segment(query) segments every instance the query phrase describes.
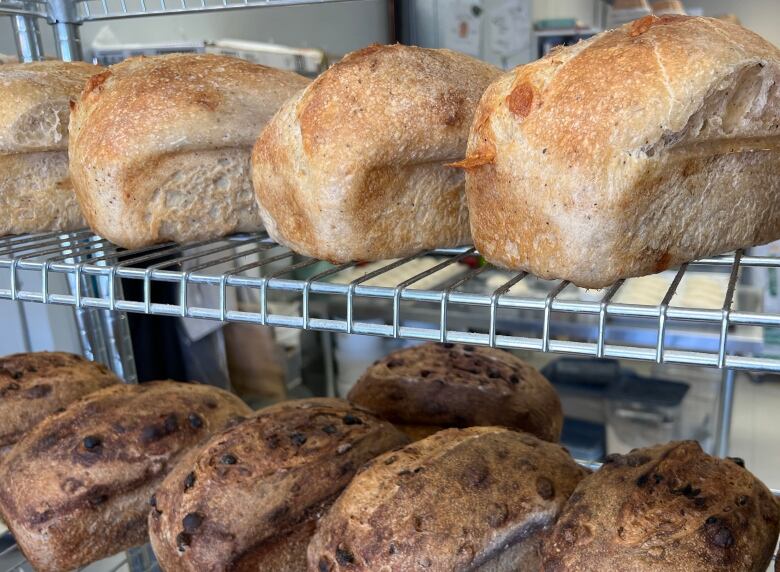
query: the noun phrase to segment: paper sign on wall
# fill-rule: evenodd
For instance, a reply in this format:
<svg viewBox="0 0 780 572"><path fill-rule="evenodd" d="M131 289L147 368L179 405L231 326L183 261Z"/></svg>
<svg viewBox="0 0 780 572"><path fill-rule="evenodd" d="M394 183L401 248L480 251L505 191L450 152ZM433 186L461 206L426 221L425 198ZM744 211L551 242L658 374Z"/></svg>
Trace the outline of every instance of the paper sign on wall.
<svg viewBox="0 0 780 572"><path fill-rule="evenodd" d="M488 12L487 17L487 33L491 51L504 56L518 53L528 49L531 35L530 30L531 25L530 6L523 0L505 0Z"/></svg>
<svg viewBox="0 0 780 572"><path fill-rule="evenodd" d="M481 40L481 29L482 11L481 0L441 0L439 4L439 15L441 26L441 46L474 56L480 56Z"/></svg>

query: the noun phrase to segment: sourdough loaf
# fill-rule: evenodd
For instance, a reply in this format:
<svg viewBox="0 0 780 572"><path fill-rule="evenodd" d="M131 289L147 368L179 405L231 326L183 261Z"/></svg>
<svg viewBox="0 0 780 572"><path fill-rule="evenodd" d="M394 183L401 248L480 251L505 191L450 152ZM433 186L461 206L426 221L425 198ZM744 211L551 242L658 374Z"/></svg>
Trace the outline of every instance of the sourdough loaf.
<svg viewBox="0 0 780 572"><path fill-rule="evenodd" d="M253 150L253 180L264 225L273 238L300 253L332 261L371 260L401 256L433 247L456 246L470 241L463 174L444 165L463 157L474 108L487 85L500 74L497 68L456 52L396 45L386 46L374 45L351 53L316 79L307 89L289 100L264 129Z"/></svg>
<svg viewBox="0 0 780 572"><path fill-rule="evenodd" d="M300 572L306 567L306 548L316 520L349 481L361 465L378 454L406 443L405 437L391 425L341 399L314 398L283 403L261 410L248 420L215 436L198 452L190 455L173 470L155 494L149 521L150 538L159 562L166 572L184 571L271 570L275 572Z"/></svg>
<svg viewBox="0 0 780 572"><path fill-rule="evenodd" d="M100 67L80 62L45 61L41 62L3 65L0 69L0 143L0 212L4 213L0 221L0 235L53 230L72 230L85 225L69 178L67 154L69 111L69 103L78 96L89 77L101 71Z"/></svg>
<svg viewBox="0 0 780 572"><path fill-rule="evenodd" d="M512 354L502 350L450 343L440 344L432 342L397 351L376 362L361 377L348 395L349 400L396 424L415 439L427 436L443 428L494 425L504 426L528 432L548 441L558 441L562 429L563 415L559 398L549 381L536 370Z"/></svg>
<svg viewBox="0 0 780 572"><path fill-rule="evenodd" d="M780 49L738 25L710 18L667 15L649 16L569 47L557 49L543 59L507 72L486 90L475 117L465 162L471 227L476 246L488 260L503 267L528 270L544 278L562 278L588 288L603 287L621 278L654 273L696 258L780 239Z"/></svg>
<svg viewBox="0 0 780 572"><path fill-rule="evenodd" d="M764 572L769 564L776 544L780 523L780 510L771 492L735 459L721 459L705 454L696 442L684 441L635 450L627 455L610 455L601 469L583 480L569 500L544 547L544 568L545 572L618 570L628 572Z"/></svg>
<svg viewBox="0 0 780 572"><path fill-rule="evenodd" d="M60 352L37 352L10 355L0 359L0 460L8 453L13 445L39 422L85 395L121 381L102 364L88 361L77 355Z"/></svg>
<svg viewBox="0 0 780 572"><path fill-rule="evenodd" d="M257 230L260 226L249 170L251 147L264 124L287 98L307 85L308 80L293 73L270 68L231 57L202 54L177 54L161 56L130 58L90 80L73 111L71 122L70 168L80 204L92 229L121 246L134 247L171 240L181 242L218 237L232 232Z"/></svg>
<svg viewBox="0 0 780 572"><path fill-rule="evenodd" d="M148 500L155 488L184 452L237 417L252 413L237 397L213 387L171 382L152 382L139 385L117 385L94 392L40 423L17 444L0 467L0 515L13 534L20 548L36 570L43 572L59 572L72 569L147 541Z"/></svg>
<svg viewBox="0 0 780 572"><path fill-rule="evenodd" d="M442 431L397 451L379 456L357 475L321 521L308 549L308 570L321 572L394 571L429 570L455 572L505 572L538 569L540 544L569 496L585 473L561 446L540 440L528 434L497 427L474 427Z"/></svg>

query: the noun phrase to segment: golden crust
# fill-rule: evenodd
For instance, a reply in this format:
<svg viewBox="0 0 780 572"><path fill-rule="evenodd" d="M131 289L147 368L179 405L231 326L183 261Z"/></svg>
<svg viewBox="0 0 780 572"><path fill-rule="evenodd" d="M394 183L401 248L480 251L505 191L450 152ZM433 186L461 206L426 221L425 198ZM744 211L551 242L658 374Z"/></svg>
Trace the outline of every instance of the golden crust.
<svg viewBox="0 0 780 572"><path fill-rule="evenodd" d="M505 74L487 89L476 112L465 165L472 232L476 246L487 259L503 267L529 270L545 278L564 278L584 287L602 287L624 277L648 274L695 258L780 238L780 210L775 208L780 187L780 50L756 35L736 25L712 19L671 15L648 17L567 48Z"/></svg>
<svg viewBox="0 0 780 572"><path fill-rule="evenodd" d="M229 57L204 54L175 54L163 56L131 58L92 78L74 107L71 122L70 167L74 186L87 221L96 232L123 246L135 247L167 240L184 241L212 238L236 231L256 230L260 224L254 201L249 170L250 149L262 127L285 100L310 82L302 76Z"/></svg>
<svg viewBox="0 0 780 572"><path fill-rule="evenodd" d="M474 109L485 87L500 74L497 68L456 52L396 45L384 46L373 45L350 54L315 80L308 88L287 102L263 131L253 150L253 180L263 221L271 236L298 252L332 261L369 260L395 257L438 246L455 246L469 241L468 217L463 190L464 174L446 165L462 158Z"/></svg>

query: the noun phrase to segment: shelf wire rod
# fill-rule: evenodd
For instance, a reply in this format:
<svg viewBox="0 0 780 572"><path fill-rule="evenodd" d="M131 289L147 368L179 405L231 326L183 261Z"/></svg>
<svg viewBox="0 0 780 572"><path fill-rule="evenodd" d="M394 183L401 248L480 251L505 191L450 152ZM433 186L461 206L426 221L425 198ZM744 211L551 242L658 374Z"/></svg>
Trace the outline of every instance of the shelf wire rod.
<svg viewBox="0 0 780 572"><path fill-rule="evenodd" d="M160 3L161 9L164 12L168 11L167 10L165 0L160 0Z"/></svg>
<svg viewBox="0 0 780 572"><path fill-rule="evenodd" d="M123 14L127 14L128 12L125 0L120 0L120 6Z"/></svg>
<svg viewBox="0 0 780 572"><path fill-rule="evenodd" d="M352 333L353 327L353 304L354 292L357 286L373 279L401 266L413 260L423 257L426 253L416 253L394 261L364 275L350 282L347 289L347 305L346 309L347 317L347 333Z"/></svg>
<svg viewBox="0 0 780 572"><path fill-rule="evenodd" d="M151 276L154 271L170 266L177 265L182 266L183 272L183 263L230 249L236 246L230 243L227 243L201 252L197 252L183 257L176 258L172 260L165 260L149 266L144 270L143 286L144 304L144 310L146 314L151 314Z"/></svg>
<svg viewBox="0 0 780 572"><path fill-rule="evenodd" d="M550 332L550 323L552 304L554 300L570 283L568 280L561 281L556 288L549 292L545 299L544 306L542 341L542 352L549 352Z"/></svg>
<svg viewBox="0 0 780 572"><path fill-rule="evenodd" d="M54 235L47 235L37 240L46 239L45 241L36 245L36 241L22 241L0 251L0 256L4 256L9 255L13 258L14 253L21 252L28 252L34 249L38 249L48 247L54 245L61 244L63 239L61 237L67 234L71 234L71 236L83 235L85 233L66 233L60 232ZM86 235L76 239L76 242L91 241L95 236L88 232ZM23 242L22 248L17 247Z"/></svg>
<svg viewBox="0 0 780 572"><path fill-rule="evenodd" d="M27 562L26 557L22 554L10 567L6 569L9 572L14 572L18 570L23 570L22 566Z"/></svg>
<svg viewBox="0 0 780 572"><path fill-rule="evenodd" d="M466 282L477 276L492 266L486 263L485 265L472 269L463 276L457 279L442 290L440 306L440 331L439 340L441 344L447 342L447 318L449 298L451 293Z"/></svg>
<svg viewBox="0 0 780 572"><path fill-rule="evenodd" d="M86 0L80 3L83 7L87 18L91 17L91 10L89 4L90 4L89 0Z"/></svg>
<svg viewBox="0 0 780 572"><path fill-rule="evenodd" d="M727 337L728 333L729 319L734 295L740 267L740 260L744 251L739 249L735 254L734 260L731 271L729 281L722 308L722 319L720 333L718 359L718 367L722 369L725 365Z"/></svg>
<svg viewBox="0 0 780 572"><path fill-rule="evenodd" d="M220 319L224 322L227 313L226 304L226 295L227 283L231 277L253 269L258 269L270 263L292 257L294 253L288 250L288 251L267 259L259 260L243 265L221 275L220 280ZM269 246L269 250L277 246L275 243Z"/></svg>
<svg viewBox="0 0 780 572"><path fill-rule="evenodd" d="M4 247L9 245L26 243L52 239L68 233L61 231L51 231L49 232L12 235L7 235L0 237L0 247ZM91 234L90 229L82 229L74 233L87 234Z"/></svg>
<svg viewBox="0 0 780 572"><path fill-rule="evenodd" d="M456 263L475 252L475 248L472 247L420 273L411 277L397 285L394 289L393 294L393 337L398 338L400 334L400 303L404 290L415 283L451 265ZM422 257L430 253L422 253L416 256ZM350 310L351 304L349 304L348 311Z"/></svg>
<svg viewBox="0 0 780 572"><path fill-rule="evenodd" d="M196 272L203 269L217 266L238 260L244 257L254 255L275 247L272 245L262 243L249 250L237 252L213 261L204 262L195 266L182 274L179 287L180 293L180 313L181 317L187 317L188 313L188 306L187 302L188 290L188 285L191 275ZM231 246L237 250L246 245L241 245L237 246ZM222 308L222 299L220 305Z"/></svg>
<svg viewBox="0 0 780 572"><path fill-rule="evenodd" d="M101 4L105 15L106 13L106 16L109 12L108 6L107 4L107 0L101 0Z"/></svg>
<svg viewBox="0 0 780 572"><path fill-rule="evenodd" d="M658 333L656 349L656 363L660 364L663 363L664 353L664 346L668 307L679 286L684 275L688 267L688 263L682 264L669 287L659 307L659 318Z"/></svg>
<svg viewBox="0 0 780 572"><path fill-rule="evenodd" d="M86 256L94 253L98 253L107 250L111 250L117 247L105 239L101 239L79 248L81 249L76 256ZM53 263L56 262L63 261L69 258L73 258L75 254L69 253L66 253L46 259ZM66 242L70 242L69 238ZM91 262L94 259L90 259Z"/></svg>
<svg viewBox="0 0 780 572"><path fill-rule="evenodd" d="M140 4L141 10L142 13L146 13L147 11L145 0L140 0Z"/></svg>
<svg viewBox="0 0 780 572"><path fill-rule="evenodd" d="M310 317L309 302L311 285L333 275L355 266L357 262L348 262L336 266L319 273L305 280L304 282L302 294L302 307L303 329L305 330L309 328Z"/></svg>
<svg viewBox="0 0 780 572"><path fill-rule="evenodd" d="M16 543L14 543L2 550L0 550L0 557L6 556L7 555L16 550L18 550L18 547Z"/></svg>
<svg viewBox="0 0 780 572"><path fill-rule="evenodd" d="M185 10L187 9L186 0L180 0L180 3L183 10Z"/></svg>
<svg viewBox="0 0 780 572"><path fill-rule="evenodd" d="M607 311L608 306L613 298L624 283L625 279L620 279L610 287L600 302L599 311L599 319L596 357L603 358L605 349L605 335Z"/></svg>
<svg viewBox="0 0 780 572"><path fill-rule="evenodd" d="M62 253L64 249L68 253L61 258L74 258L81 255L82 253L86 254L93 250L93 242L81 245L74 244L82 241L78 240L75 241L68 237L59 239L59 247L53 248L42 251L31 252L14 258L14 260L28 260L38 258L47 258L49 255ZM102 239L100 241L107 245L110 244ZM67 246L63 246L63 243L67 243Z"/></svg>
<svg viewBox="0 0 780 572"><path fill-rule="evenodd" d="M527 272L524 271L517 274L491 293L490 306L489 329L489 343L490 347L496 347L497 325L497 319L498 305L500 298L504 295L513 287L527 276Z"/></svg>
<svg viewBox="0 0 780 572"><path fill-rule="evenodd" d="M283 275L289 273L308 267L320 262L320 260L313 258L308 258L271 274L268 276L263 278L260 291L261 305L261 325L267 325L268 312L267 305L267 288L270 281Z"/></svg>
<svg viewBox="0 0 780 572"><path fill-rule="evenodd" d="M213 244L214 240L205 240L185 245L180 245L171 243L151 245L137 250L118 250L113 253L92 259L93 263L116 259L118 267L128 267L171 254L211 244ZM123 256L133 256L131 259L119 261Z"/></svg>

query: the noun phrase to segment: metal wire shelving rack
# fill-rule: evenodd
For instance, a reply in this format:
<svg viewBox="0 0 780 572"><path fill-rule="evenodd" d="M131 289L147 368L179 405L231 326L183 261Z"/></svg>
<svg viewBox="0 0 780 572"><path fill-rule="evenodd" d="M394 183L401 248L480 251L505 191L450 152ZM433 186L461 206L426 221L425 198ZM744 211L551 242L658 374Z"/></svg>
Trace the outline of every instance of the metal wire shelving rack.
<svg viewBox="0 0 780 572"><path fill-rule="evenodd" d="M741 269L780 266L780 259L734 254L710 258L683 265L669 282L658 304L649 305L618 300L632 280L621 281L602 291L583 293L585 298L566 294L577 289L567 281L540 281L523 272L509 274L488 264L469 268L462 262L477 253L471 248L439 250L371 266L365 272L355 263L332 265L297 255L260 232L186 245L166 244L125 251L86 230L68 234L49 233L0 239L0 299L68 305L81 309L90 308L389 337L475 344L505 348L767 372L780 372L780 356L748 355L760 349L763 329L780 326L780 315L733 308ZM683 307L676 303L679 287L686 277L701 273L722 276L724 289L718 308ZM520 311L536 318L537 331L521 335L502 333L502 314ZM405 325L406 304L414 304L434 315L436 327ZM232 306L227 292L235 290L254 293L259 307L250 310ZM157 301L152 293L154 283L173 283L178 290L178 303ZM275 294L298 300L300 310L280 312L271 307ZM138 300L122 296L121 280L140 281L144 295ZM623 322L653 334L638 342L619 336ZM66 275L77 286L69 293L51 288L53 275ZM381 307L382 323L360 317L365 302ZM436 263L398 279L398 273L424 259ZM695 326L696 349L683 349L686 329ZM449 323L460 310L472 318L467 328ZM558 335L556 323L565 316L581 319ZM212 292L205 300L192 300L191 291L196 286ZM88 292L84 286L86 279L97 280L98 292ZM517 288L534 279L535 289L517 294ZM423 280L437 285L420 287ZM445 281L454 268L459 273ZM304 278L300 274L317 269Z"/></svg>

